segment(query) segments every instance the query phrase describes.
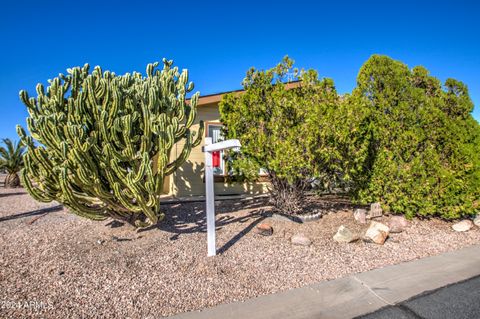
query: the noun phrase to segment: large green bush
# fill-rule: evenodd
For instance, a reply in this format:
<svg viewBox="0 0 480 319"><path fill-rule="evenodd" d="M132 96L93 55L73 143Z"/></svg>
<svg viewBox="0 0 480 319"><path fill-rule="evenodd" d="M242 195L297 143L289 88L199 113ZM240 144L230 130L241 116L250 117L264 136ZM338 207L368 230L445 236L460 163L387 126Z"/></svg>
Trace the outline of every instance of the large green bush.
<svg viewBox="0 0 480 319"><path fill-rule="evenodd" d="M338 95L331 79L318 80L317 72L313 70L299 72L292 71L292 61L287 58L275 68L265 71L250 69L244 81L245 93L227 95L219 105L227 137L240 139L243 145L241 153L234 154L233 166L234 173L255 176L260 166L265 169L272 184L272 200L279 210L286 212L300 212L302 208L303 194L313 180L326 188L341 187L350 192L359 203L381 202L386 210L408 216L438 216L448 219L477 214L480 209L480 126L471 115L473 105L466 86L457 80L447 79L443 85L423 67L408 68L405 64L385 56L374 55L361 67L353 94ZM300 81L293 85L287 81L287 74Z"/></svg>
<svg viewBox="0 0 480 319"><path fill-rule="evenodd" d="M225 96L220 104L221 121L224 125L226 138L239 138L242 144L241 153L234 154L235 159L232 163L234 171L249 178L256 175L260 167L267 174L271 184L271 199L277 209L286 213L302 213L304 208L304 194L314 181L326 187L338 184L339 181L349 184L361 168L360 164L364 162L363 157L359 155L369 145L354 132L361 129L360 122L366 117L341 102L331 79L319 79L315 70L299 71L292 68L294 62L287 57L276 67L265 71L252 68L247 73L244 83L245 92L241 94L232 94Z"/></svg>
<svg viewBox="0 0 480 319"><path fill-rule="evenodd" d="M192 148L200 143L203 125L198 135L190 130L196 116L196 107L199 94L195 93L187 105L185 95L193 89L193 83L188 81L188 73L186 69L180 73L177 67L172 67L172 61L163 60L163 69L157 69L158 63L148 65L146 78L137 72L120 76L97 67L89 74L89 65L69 69L67 75L62 74L50 81L46 91L41 83L37 85L37 98L30 98L24 90L19 94L30 115L27 119L30 136L18 125L17 130L27 148L24 158L25 168L21 174L23 183L31 195L38 200L46 202L54 200L63 204L76 214L96 220L101 220L110 217L126 221L136 226L144 226L155 224L164 217L160 209L160 195L165 177L175 171L188 157ZM170 156L173 145L184 140L183 150L176 159Z"/></svg>
<svg viewBox="0 0 480 319"><path fill-rule="evenodd" d="M369 153L364 164L365 169L361 182L355 190L356 198L365 203L379 201L390 211L404 214L408 217L419 216L438 216L448 219L477 214L480 209L480 126L471 115L473 104L470 99L467 88L463 83L449 78L443 86L422 67L416 67L411 70L404 64L385 56L374 55L361 67L351 99L356 110L363 114L368 114L363 123L363 130L369 131L370 141Z"/></svg>

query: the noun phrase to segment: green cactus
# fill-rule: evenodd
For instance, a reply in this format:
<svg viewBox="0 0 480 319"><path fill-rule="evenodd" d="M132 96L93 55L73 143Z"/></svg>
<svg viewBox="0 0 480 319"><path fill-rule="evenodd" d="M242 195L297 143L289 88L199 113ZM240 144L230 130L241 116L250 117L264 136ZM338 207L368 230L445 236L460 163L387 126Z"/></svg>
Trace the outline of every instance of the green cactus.
<svg viewBox="0 0 480 319"><path fill-rule="evenodd" d="M103 220L109 217L125 221L139 227L157 224L164 216L160 209L160 195L165 176L173 173L188 157L192 148L201 142L203 121L198 132L192 132L191 127L196 117L196 108L199 95L197 91L187 103L185 94L193 90L193 83L188 81L188 71L184 70L180 73L177 67L172 67L173 61L163 60L163 70L157 69L159 63L148 64L146 77L136 72L120 76L108 71L103 72L99 65L89 74L89 65L68 69L68 75L61 74L49 82L46 92L42 84L36 85L37 98L29 97L26 91L20 91L20 97L28 110L27 126L31 135L27 135L24 129L18 125L17 132L27 148L24 158L25 167L21 175L23 185L34 198L43 202L58 201L78 215L95 220ZM171 149L176 145L183 148L179 156L170 160Z"/></svg>

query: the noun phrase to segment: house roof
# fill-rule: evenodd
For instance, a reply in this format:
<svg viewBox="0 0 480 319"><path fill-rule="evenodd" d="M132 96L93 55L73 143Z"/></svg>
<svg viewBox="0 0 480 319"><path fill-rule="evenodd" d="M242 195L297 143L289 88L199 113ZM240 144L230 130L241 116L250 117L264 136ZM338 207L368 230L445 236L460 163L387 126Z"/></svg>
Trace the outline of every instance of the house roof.
<svg viewBox="0 0 480 319"><path fill-rule="evenodd" d="M197 106L207 105L208 104L219 103L221 100L223 95L231 93L236 93L241 94L245 92L245 90L243 89L236 89L238 90L234 90L217 93L206 95L200 96L198 102ZM286 84L287 89L298 87L300 85L300 81L293 81ZM188 102L191 99L187 99Z"/></svg>
<svg viewBox="0 0 480 319"><path fill-rule="evenodd" d="M234 90L217 93L206 95L200 96L198 102L197 106L205 105L215 103L217 103L221 101L223 95L232 93L236 93L241 94L246 90L242 89L236 89L238 90Z"/></svg>

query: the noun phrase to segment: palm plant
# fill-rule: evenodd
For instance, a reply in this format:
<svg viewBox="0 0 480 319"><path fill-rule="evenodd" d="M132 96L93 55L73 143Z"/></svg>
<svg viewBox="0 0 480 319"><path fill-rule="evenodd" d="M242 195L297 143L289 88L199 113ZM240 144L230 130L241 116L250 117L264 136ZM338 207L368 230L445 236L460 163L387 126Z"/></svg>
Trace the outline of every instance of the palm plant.
<svg viewBox="0 0 480 319"><path fill-rule="evenodd" d="M9 139L4 139L2 140L6 147L0 147L0 168L6 170L7 174L4 185L5 187L12 188L20 186L20 181L18 173L22 168L24 163L23 160L23 155L25 148L21 142L16 143Z"/></svg>

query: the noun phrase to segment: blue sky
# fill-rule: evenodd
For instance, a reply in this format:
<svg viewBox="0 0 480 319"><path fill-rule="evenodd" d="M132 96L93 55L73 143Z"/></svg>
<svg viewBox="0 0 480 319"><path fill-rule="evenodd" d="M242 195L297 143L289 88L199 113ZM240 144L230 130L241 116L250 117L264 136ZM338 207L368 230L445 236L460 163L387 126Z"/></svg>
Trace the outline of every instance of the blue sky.
<svg viewBox="0 0 480 319"><path fill-rule="evenodd" d="M354 86L359 67L373 54L386 54L411 66L423 65L442 81L451 76L467 84L476 107L473 115L480 121L480 24L478 20L480 5L472 1L300 1L221 1L217 2L159 1L87 1L10 1L1 5L0 22L0 137L16 138L15 127L17 123L24 125L27 111L18 98L18 90L25 89L33 94L37 82L45 82L70 67L89 63L121 74L135 70L144 72L146 64L166 57L174 60L179 67L189 69L191 79L202 94L207 94L238 89L248 67L268 68L276 64L286 53L295 60L298 67L316 68L322 76L334 78L339 92L349 92Z"/></svg>

